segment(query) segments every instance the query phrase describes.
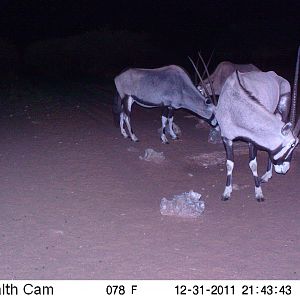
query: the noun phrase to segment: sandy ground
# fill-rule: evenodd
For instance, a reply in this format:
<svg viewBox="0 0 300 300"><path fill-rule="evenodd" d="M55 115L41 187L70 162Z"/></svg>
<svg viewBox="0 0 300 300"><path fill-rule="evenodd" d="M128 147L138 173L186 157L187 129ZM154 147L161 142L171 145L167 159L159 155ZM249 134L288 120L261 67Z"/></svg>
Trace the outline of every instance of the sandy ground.
<svg viewBox="0 0 300 300"><path fill-rule="evenodd" d="M299 150L295 153L292 168L286 176L274 175L271 181L263 186L266 201L260 204L254 200L254 184L248 165L247 150L243 144L238 145L234 175L234 190L230 201L223 203L220 199L225 185L226 175L224 163L225 153L221 144L214 145L207 142L209 129L206 124L200 124L185 111L177 111L175 121L183 131L179 141L170 141L169 145L161 144L157 130L160 126L160 111L155 109L150 110L134 107L132 122L140 142L134 143L122 137L118 128L113 126L110 106L83 98L78 103L46 102L32 103L28 102L17 111L2 110L0 125L1 146L0 151L1 166L0 213L1 238L0 251L0 279L300 279L300 208L299 197L300 155ZM201 218L191 219L160 215L160 198L169 198L190 190L201 193L205 204L205 210ZM163 153L166 159L159 164L138 159L148 147ZM266 154L259 153L260 173L264 171L266 164Z"/></svg>

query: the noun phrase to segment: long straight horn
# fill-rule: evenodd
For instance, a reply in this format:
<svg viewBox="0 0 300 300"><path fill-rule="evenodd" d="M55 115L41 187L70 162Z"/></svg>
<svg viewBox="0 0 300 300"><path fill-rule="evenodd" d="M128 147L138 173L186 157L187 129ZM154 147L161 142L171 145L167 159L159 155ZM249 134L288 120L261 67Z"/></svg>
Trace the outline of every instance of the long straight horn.
<svg viewBox="0 0 300 300"><path fill-rule="evenodd" d="M299 68L300 50L300 45L298 48L298 52L296 65L294 81L293 87L292 98L291 108L290 115L290 122L291 122L293 126L295 126L296 114L297 95L298 86ZM297 124L298 125L299 121Z"/></svg>
<svg viewBox="0 0 300 300"><path fill-rule="evenodd" d="M293 130L293 133L296 138L299 134L300 130L300 119L299 117L296 125Z"/></svg>
<svg viewBox="0 0 300 300"><path fill-rule="evenodd" d="M209 93L200 74L196 66L195 65L195 64L191 58L189 56L188 58L192 64L195 70L195 71L199 78L204 89L206 93L207 97L209 97Z"/></svg>
<svg viewBox="0 0 300 300"><path fill-rule="evenodd" d="M214 51L212 51L208 61L206 64L207 68L209 67L210 63L215 51L215 49L212 50ZM204 69L202 76L203 78L204 76L206 71ZM198 58L197 63L199 59L200 58Z"/></svg>
<svg viewBox="0 0 300 300"><path fill-rule="evenodd" d="M210 86L212 94L213 100L213 104L216 105L217 105L217 103L215 94L212 82L211 81L210 75L207 67L200 53L201 52L198 52L198 56L199 56L201 60L207 74L208 79Z"/></svg>
<svg viewBox="0 0 300 300"><path fill-rule="evenodd" d="M197 87L199 83L198 79L197 81L198 76L195 70L194 77L194 83ZM198 57L196 64L196 69L198 70L199 63L199 59Z"/></svg>

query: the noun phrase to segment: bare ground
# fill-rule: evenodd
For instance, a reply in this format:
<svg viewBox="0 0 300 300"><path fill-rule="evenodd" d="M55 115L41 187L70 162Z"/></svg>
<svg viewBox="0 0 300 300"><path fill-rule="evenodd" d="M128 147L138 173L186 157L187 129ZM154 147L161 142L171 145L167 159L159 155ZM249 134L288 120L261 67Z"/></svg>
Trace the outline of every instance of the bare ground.
<svg viewBox="0 0 300 300"><path fill-rule="evenodd" d="M220 201L226 178L224 162L225 155L222 144L214 145L207 143L209 129L207 125L200 126L196 118L187 118L188 113L184 111L177 112L174 119L183 132L181 138L166 145L161 144L157 130L160 126L160 111L155 109L150 110L134 107L132 123L141 142L135 143L123 138L118 129L113 126L110 105L82 100L77 103L65 104L53 101L26 104L18 113L5 111L0 120L1 158L0 221L1 230L0 259L0 279L300 279L300 205L299 201L300 152L296 152L291 170L286 176L274 175L271 181L263 186L266 202L260 203L255 202L253 181L248 165L247 150L243 144L238 144L234 174L234 190L231 201L225 202ZM162 216L159 209L160 198L169 198L190 190L201 193L206 207L202 216L197 219ZM158 164L138 159L148 147L165 154L166 160ZM259 153L260 173L264 171L266 164L266 154Z"/></svg>

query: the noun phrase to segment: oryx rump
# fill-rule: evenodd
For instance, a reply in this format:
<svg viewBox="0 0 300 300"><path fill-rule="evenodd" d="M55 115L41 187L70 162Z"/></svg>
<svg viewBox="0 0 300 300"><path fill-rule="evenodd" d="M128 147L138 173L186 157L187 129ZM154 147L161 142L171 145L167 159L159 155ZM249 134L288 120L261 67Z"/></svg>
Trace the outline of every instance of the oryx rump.
<svg viewBox="0 0 300 300"><path fill-rule="evenodd" d="M137 136L133 133L130 122L131 104L136 103L146 108L163 107L162 124L162 130L161 139L164 144L168 142L165 133L165 128L168 122L169 130L172 139L178 138L172 128L173 116L173 110L181 108L189 110L206 119L211 120L214 126L215 122L213 113L214 107L210 101L200 93L198 89L196 88L187 74L181 67L175 65L171 65L155 69L142 69L132 68L125 71L115 77L115 82L117 93L114 102L114 113L119 116L119 122L122 135L127 139L128 135L124 127L125 121L131 140L138 141Z"/></svg>

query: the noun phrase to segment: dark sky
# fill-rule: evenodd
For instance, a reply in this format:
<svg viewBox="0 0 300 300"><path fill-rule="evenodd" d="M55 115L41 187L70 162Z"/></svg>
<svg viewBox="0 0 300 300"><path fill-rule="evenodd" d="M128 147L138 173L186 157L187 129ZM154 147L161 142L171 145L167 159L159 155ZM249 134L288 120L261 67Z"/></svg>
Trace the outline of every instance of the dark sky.
<svg viewBox="0 0 300 300"><path fill-rule="evenodd" d="M297 47L300 43L300 0L176 0L112 0L108 1L94 0L0 0L0 38L7 40L16 46L18 57L23 59L26 52L35 41L66 37L92 31L104 29L114 31L126 30L136 32L142 32L141 36L147 36L148 43L135 47L142 53L128 55L122 49L118 49L117 55L115 51L119 46L114 39L111 46L110 64L117 63L115 58L123 59L124 63L120 63L120 68L129 65L141 65L151 67L163 64L175 63L186 66L189 62L186 56L195 56L199 49L207 60L214 48L212 68L218 61L226 59L241 63L254 62L263 69L273 68L273 65L291 68L294 64L294 59ZM90 52L81 58L82 62L91 61L94 56ZM123 40L133 36L126 33L122 35ZM90 43L91 50L99 51ZM73 65L81 65L77 60ZM146 53L145 48L152 50ZM79 50L75 55L81 55Z"/></svg>
<svg viewBox="0 0 300 300"><path fill-rule="evenodd" d="M185 42L194 40L206 42L214 42L219 39L227 39L238 40L259 41L264 40L269 43L290 43L295 44L299 43L300 25L300 1L262 1L229 0L165 1L146 1L142 0L138 1L123 0L119 1L67 0L0 0L0 35L14 41L29 42L33 40L65 36L85 31L97 29L104 27L115 29L124 29L149 32L158 38L166 39L170 38Z"/></svg>

